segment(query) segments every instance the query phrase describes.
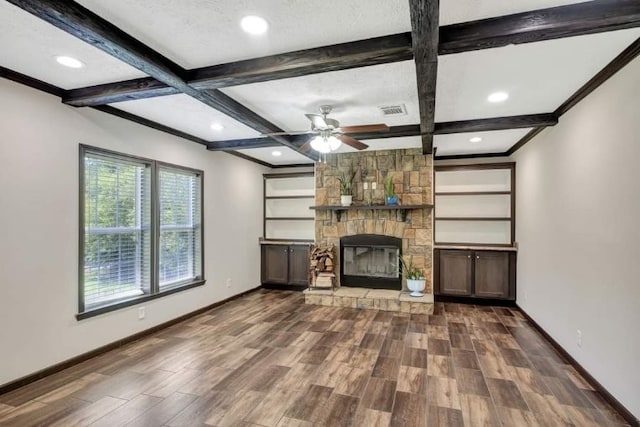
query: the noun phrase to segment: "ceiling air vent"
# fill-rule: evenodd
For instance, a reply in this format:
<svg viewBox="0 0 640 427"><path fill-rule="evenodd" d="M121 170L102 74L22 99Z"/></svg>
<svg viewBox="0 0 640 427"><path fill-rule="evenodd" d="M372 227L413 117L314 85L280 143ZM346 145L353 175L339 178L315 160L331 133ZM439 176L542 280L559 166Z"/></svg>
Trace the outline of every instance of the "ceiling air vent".
<svg viewBox="0 0 640 427"><path fill-rule="evenodd" d="M406 109L404 104L401 104L397 105L386 105L377 107L382 111L382 112L384 116L402 116L407 114Z"/></svg>

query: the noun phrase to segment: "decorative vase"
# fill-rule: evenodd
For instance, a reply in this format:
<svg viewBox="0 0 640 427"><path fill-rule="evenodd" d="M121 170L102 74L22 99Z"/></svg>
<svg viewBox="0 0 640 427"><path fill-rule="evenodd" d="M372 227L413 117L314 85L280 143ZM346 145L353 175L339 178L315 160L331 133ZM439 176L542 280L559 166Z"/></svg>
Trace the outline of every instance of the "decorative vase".
<svg viewBox="0 0 640 427"><path fill-rule="evenodd" d="M341 195L341 205L344 206L350 206L352 203L352 195Z"/></svg>
<svg viewBox="0 0 640 427"><path fill-rule="evenodd" d="M408 279L406 280L407 284L407 288L411 291L410 295L414 297L420 297L424 296L423 290L424 292L426 280L424 279Z"/></svg>
<svg viewBox="0 0 640 427"><path fill-rule="evenodd" d="M392 195L394 196L385 196L385 204L390 206L397 205L398 205L398 196L396 195Z"/></svg>

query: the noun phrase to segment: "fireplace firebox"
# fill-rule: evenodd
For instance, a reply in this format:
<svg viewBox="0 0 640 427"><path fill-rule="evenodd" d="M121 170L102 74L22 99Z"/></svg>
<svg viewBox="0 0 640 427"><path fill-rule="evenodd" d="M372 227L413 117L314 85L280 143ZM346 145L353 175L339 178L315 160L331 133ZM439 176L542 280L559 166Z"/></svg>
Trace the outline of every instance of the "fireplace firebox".
<svg viewBox="0 0 640 427"><path fill-rule="evenodd" d="M394 237L370 234L359 234L361 235L346 236L340 239L340 257L341 261L340 278L341 286L359 287L383 289L402 290L402 280L398 258L401 254L402 240Z"/></svg>

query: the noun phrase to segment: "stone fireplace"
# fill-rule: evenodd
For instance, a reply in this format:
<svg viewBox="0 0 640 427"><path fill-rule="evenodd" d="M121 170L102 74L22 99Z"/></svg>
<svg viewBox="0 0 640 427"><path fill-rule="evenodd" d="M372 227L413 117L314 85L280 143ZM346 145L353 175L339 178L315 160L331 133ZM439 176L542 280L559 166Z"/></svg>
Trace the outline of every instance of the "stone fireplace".
<svg viewBox="0 0 640 427"><path fill-rule="evenodd" d="M390 175L401 205L433 204L432 185L433 172L431 155L423 155L420 148L398 150L368 151L327 155L327 163L318 163L315 168L316 189L315 204L319 206L340 205L340 188L338 178L340 172L356 171L353 188L353 205L364 207L344 211L339 215L336 211L317 210L315 214L315 244L324 246L333 245L341 250L336 252L335 270L337 286L354 286L365 288L406 289L406 282L397 276L395 285L376 286L380 283L373 276L396 276L390 261L396 257L391 244L383 243L380 248L367 248L365 244L353 243L353 236L375 236L395 239L404 258L412 258L414 266L424 269L426 280L425 293L432 295L432 209L428 208L408 210L405 218L401 211L367 209L367 205L384 205L384 179ZM348 264L343 263L345 257L353 258ZM359 278L354 282L353 277Z"/></svg>

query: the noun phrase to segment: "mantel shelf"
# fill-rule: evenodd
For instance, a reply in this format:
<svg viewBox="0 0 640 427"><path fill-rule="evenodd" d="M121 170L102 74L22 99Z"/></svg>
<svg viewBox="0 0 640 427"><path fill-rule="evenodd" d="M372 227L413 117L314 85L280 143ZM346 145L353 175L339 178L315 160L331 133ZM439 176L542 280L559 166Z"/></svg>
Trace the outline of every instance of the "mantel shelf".
<svg viewBox="0 0 640 427"><path fill-rule="evenodd" d="M433 204L420 204L418 205L355 205L347 206L337 205L315 206L311 206L310 209L322 211L336 211L337 222L341 220L342 211L355 210L394 210L402 212L401 213L403 223L405 221L409 210L428 209L433 209Z"/></svg>

